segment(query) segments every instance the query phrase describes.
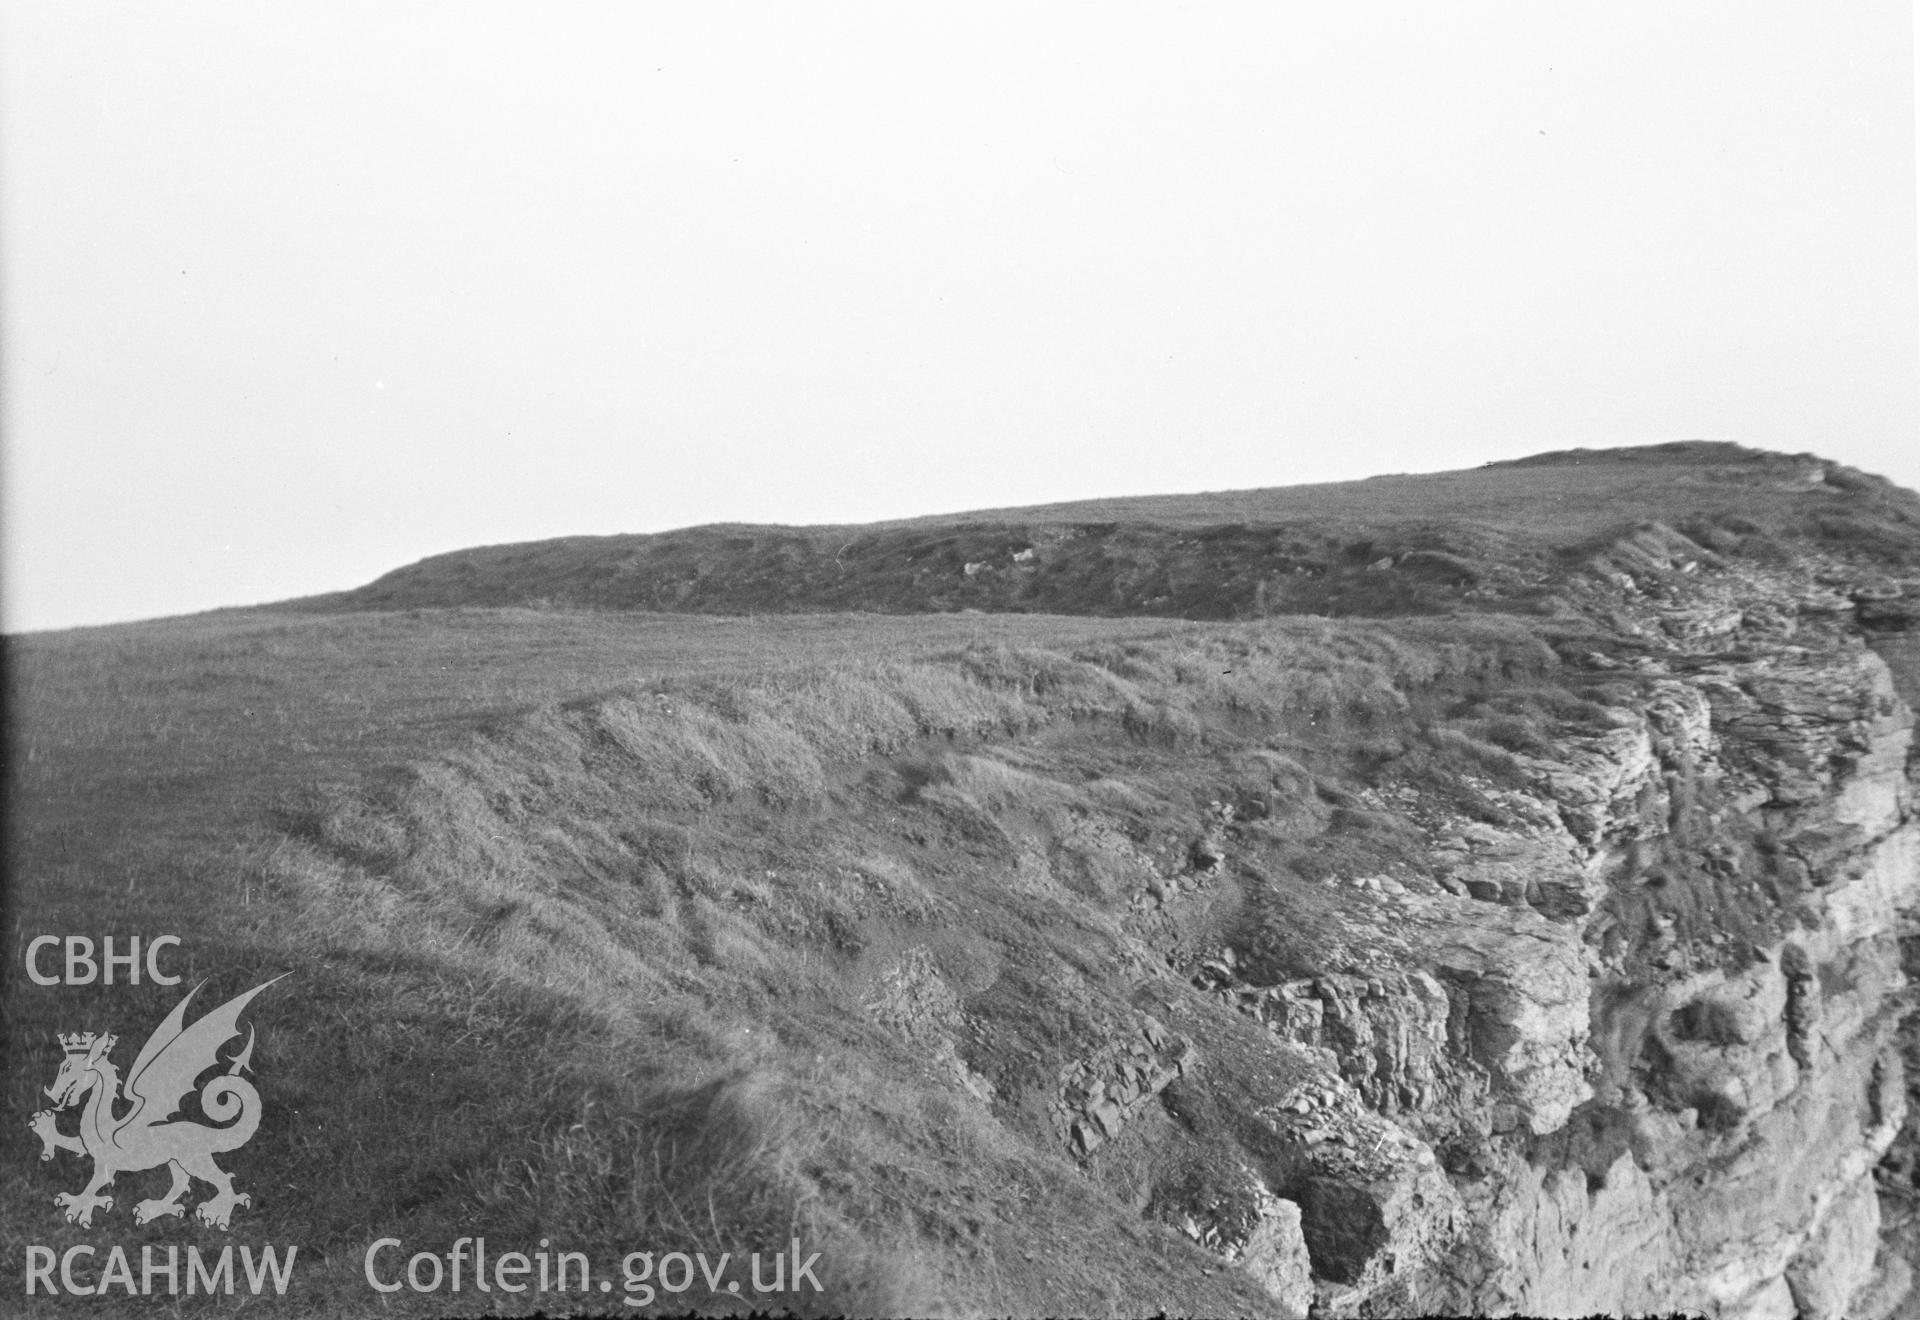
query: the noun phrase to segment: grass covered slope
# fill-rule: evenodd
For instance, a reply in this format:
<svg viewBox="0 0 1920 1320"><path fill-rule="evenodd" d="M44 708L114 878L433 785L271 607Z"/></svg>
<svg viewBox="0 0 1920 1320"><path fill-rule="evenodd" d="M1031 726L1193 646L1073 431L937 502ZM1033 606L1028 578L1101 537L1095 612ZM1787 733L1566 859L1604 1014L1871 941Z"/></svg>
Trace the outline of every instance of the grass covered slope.
<svg viewBox="0 0 1920 1320"><path fill-rule="evenodd" d="M1857 638L1903 625L1920 544L1911 496L1811 461L1687 447L1578 459L1639 501L1611 512L1568 484L1569 455L1503 468L1449 531L1442 498L1385 487L1403 525L1343 492L1275 526L1208 540L1202 507L1093 536L1067 514L1043 572L1089 613L1127 608L1157 571L1233 583L1173 551L1285 535L1338 550L1362 531L1373 560L1322 564L1335 602L1418 617L1195 622L1034 614L722 617L461 604L363 610L364 598L13 639L8 936L180 933L180 970L212 1001L291 970L251 1011L265 1123L228 1165L253 1197L223 1241L301 1245L298 1290L269 1308L319 1316L368 1310L361 1255L377 1236L442 1253L460 1235L588 1252L603 1275L627 1251L821 1252L819 1313L1299 1314L1308 1262L1324 1295L1381 1313L1467 1308L1490 1266L1447 1245L1470 1216L1457 1188L1491 1188L1526 1159L1585 1161L1589 1186L1636 1137L1620 1097L1640 1086L1673 1113L1691 1111L1700 1178L1738 1158L1748 1115L1703 1074L1655 1084L1650 983L1750 975L1760 952L1821 921L1815 869L1858 842L1835 822L1747 824L1742 794L1777 778L1811 805L1893 736L1858 721L1829 747L1789 720L1895 719ZM50 1198L79 1182L72 1157L44 1166L23 1132L60 1060L55 1031L145 1029L177 1001L177 989L31 986L15 957L6 991L0 1290L18 1296L23 1245L210 1243L189 1221L130 1222L151 1173L92 1231L63 1223ZM681 608L714 608L742 580L776 600L817 560L726 546ZM480 552L452 576L512 600L553 546ZM395 1293L381 1304L398 1315L459 1311L449 1298ZM1754 731L1705 761L1706 695L1721 726ZM1588 504L1561 520L1537 511L1547 487ZM1428 570L1481 546L1472 583ZM998 536L924 523L871 536ZM713 1312L754 1303L696 1288L685 1300ZM898 609L932 606L906 576ZM1589 965L1601 969L1587 1055ZM1302 1225L1281 1235L1276 1195Z"/></svg>
<svg viewBox="0 0 1920 1320"><path fill-rule="evenodd" d="M142 1033L171 1009L181 991L152 986L39 987L28 981L19 954L40 933L184 938L171 964L188 985L213 977L202 998L233 993L296 966L281 1003L262 1002L261 1066L268 1104L261 1165L289 1170L275 1189L262 1190L253 1171L239 1174L262 1214L246 1242L298 1240L312 1257L348 1246L303 1236L309 1206L334 1203L314 1185L349 1165L368 1184L387 1177L386 1153L416 1146L415 1114L400 1108L335 1116L340 1060L362 1058L369 1095L399 1096L406 1083L392 1074L409 1052L409 1005L426 1004L422 1040L444 1029L486 1063L513 1058L546 1009L513 995L502 1004L470 980L447 983L444 968L403 958L320 961L253 883L255 861L284 845L282 824L411 762L424 762L563 699L702 676L710 681L875 663L930 647L1161 635L1181 626L1144 620L796 618L747 620L574 615L520 610L455 610L321 617L245 611L8 639L9 703L6 926L12 949L3 1006L8 1160L0 1170L0 1285L17 1296L22 1243L98 1238L62 1224L50 1197L77 1182L78 1164L41 1165L25 1126L60 1060L53 1034L87 1029ZM481 1085L522 1092L516 1114L539 1115L551 1098L539 1058ZM283 1149L290 1098L316 1126L300 1156ZM335 1016L315 1052L282 1034L286 1023ZM458 1068L442 1074L453 1111L469 1109ZM164 1220L134 1238L187 1241ZM477 1150L498 1135L484 1126L471 1136Z"/></svg>
<svg viewBox="0 0 1920 1320"><path fill-rule="evenodd" d="M1216 619L1291 613L1390 615L1466 608L1555 612L1576 571L1634 534L1688 537L1707 555L1790 556L1806 551L1864 556L1896 574L1919 573L1920 498L1877 478L1805 455L1785 456L1717 443L1687 442L1623 450L1573 451L1464 471L1253 491L1095 501L924 518L854 527L712 526L646 536L585 537L458 551L397 570L358 590L310 601L312 608L386 609L423 606L548 604L600 608L736 613L854 609L893 612L979 610L1153 615Z"/></svg>
<svg viewBox="0 0 1920 1320"><path fill-rule="evenodd" d="M299 995L274 1017L255 1058L268 1109L257 1161L233 1161L260 1196L244 1223L253 1240L301 1242L314 1305L341 1306L361 1295L360 1254L376 1235L439 1244L478 1227L499 1243L546 1236L604 1261L631 1247L746 1252L800 1236L825 1255L823 1311L923 1312L952 1304L1035 1311L1272 1310L1272 1298L1177 1233L1166 1217L1197 1198L1245 1196L1220 1135L1238 1122L1213 1093L1193 1091L1205 1137L1133 1192L1084 1177L1036 1099L1101 1036L1185 992L1141 933L1134 901L1153 868L1185 873L1194 824L1221 793L1266 795L1302 877L1291 932L1335 916L1310 886L1332 857L1314 839L1333 832L1348 863L1381 866L1413 841L1359 807L1354 770L1427 723L1426 754L1504 758L1471 721L1443 731L1431 723L1450 696L1556 669L1553 651L1512 625L1306 625L1086 643L1077 653L992 642L941 656L728 679L666 674L602 697L545 706L361 786L285 796L239 856L159 883L130 855L118 863L145 903L115 904L134 927L178 926L189 908L193 971L232 991L292 968ZM55 992L15 986L9 1000L11 1109L24 1115L59 1059L50 1032L138 1003L156 1018L173 992ZM1251 1106L1289 1081L1231 1013L1186 1029ZM17 1161L4 1184L10 1235L57 1245L89 1239L47 1209L51 1171ZM122 880L120 872L18 895L33 930L70 923ZM182 1227L165 1221L119 1235L138 1243L179 1241ZM1219 937L1209 916L1191 937Z"/></svg>

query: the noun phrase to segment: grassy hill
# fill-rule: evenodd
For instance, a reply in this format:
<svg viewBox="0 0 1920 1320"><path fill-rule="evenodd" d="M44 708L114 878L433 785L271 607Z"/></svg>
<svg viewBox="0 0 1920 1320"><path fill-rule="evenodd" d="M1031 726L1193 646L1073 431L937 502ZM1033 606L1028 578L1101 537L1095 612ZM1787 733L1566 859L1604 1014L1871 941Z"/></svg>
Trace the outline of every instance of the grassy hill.
<svg viewBox="0 0 1920 1320"><path fill-rule="evenodd" d="M263 609L9 639L10 723L4 1165L0 1165L0 1292L20 1297L25 1244L167 1246L230 1240L176 1219L135 1227L126 1210L165 1178L132 1174L104 1228L65 1224L50 1199L81 1181L71 1156L43 1165L24 1127L61 1062L54 1032L114 1029L125 1056L195 980L208 1004L289 971L252 1009L264 1125L228 1163L252 1197L230 1241L300 1244L300 1281L275 1314L364 1313L363 1253L380 1236L441 1253L462 1234L587 1252L606 1278L625 1252L818 1250L824 1291L781 1300L814 1312L1276 1313L1276 1302L1189 1226L1256 1219L1245 1171L1307 1189L1306 1156L1263 1135L1257 1116L1319 1066L1195 985L1198 966L1227 947L1268 980L1367 958L1354 875L1419 884L1428 844L1414 808L1509 824L1528 758L1605 732L1653 691L1654 669L1736 646L1689 634L1690 621L1761 582L1822 599L1819 627L1904 627L1899 581L1920 569L1920 499L1819 460L1692 445L1538 459L1467 472L1230 495L1099 502L844 529L707 528L652 537L586 538L441 555L354 592ZM180 934L183 987L36 987L18 956L38 934ZM1170 1074L1126 1140L1077 1149L1049 1099L1121 1040ZM1678 920L1739 911L1748 942L1769 938L1768 873L1719 869ZM405 1316L558 1302L397 1292L379 1305ZM743 1311L757 1299L691 1291L688 1304ZM1637 930L1654 898L1635 890L1617 924ZM566 1302L630 1313L619 1291Z"/></svg>
<svg viewBox="0 0 1920 1320"><path fill-rule="evenodd" d="M932 517L854 527L711 526L653 535L585 537L458 551L394 571L360 589L307 602L316 609L383 609L459 605L528 605L737 613L849 610L919 613L962 609L1223 619L1294 613L1388 615L1468 609L1556 611L1571 572L1649 524L1690 537L1704 554L1790 555L1803 548L1867 555L1900 572L1920 570L1913 548L1920 498L1877 478L1805 455L1785 456L1718 443L1688 442L1633 449L1565 452L1465 471L1252 491L1104 500Z"/></svg>

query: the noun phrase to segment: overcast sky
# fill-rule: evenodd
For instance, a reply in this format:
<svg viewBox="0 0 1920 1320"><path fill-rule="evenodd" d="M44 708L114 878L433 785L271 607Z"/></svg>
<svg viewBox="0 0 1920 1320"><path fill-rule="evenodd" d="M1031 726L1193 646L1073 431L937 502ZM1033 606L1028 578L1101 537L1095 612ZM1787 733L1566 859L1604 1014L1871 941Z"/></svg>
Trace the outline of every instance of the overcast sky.
<svg viewBox="0 0 1920 1320"><path fill-rule="evenodd" d="M1706 437L1828 455L1920 488L1920 340L1916 302L1913 34L1905 0L1326 4L733 4L81 3L0 3L0 328L4 328L5 628L17 630L146 617L348 587L427 554L475 544L730 521L837 522L1115 494L1240 488L1457 467L1554 448Z"/></svg>

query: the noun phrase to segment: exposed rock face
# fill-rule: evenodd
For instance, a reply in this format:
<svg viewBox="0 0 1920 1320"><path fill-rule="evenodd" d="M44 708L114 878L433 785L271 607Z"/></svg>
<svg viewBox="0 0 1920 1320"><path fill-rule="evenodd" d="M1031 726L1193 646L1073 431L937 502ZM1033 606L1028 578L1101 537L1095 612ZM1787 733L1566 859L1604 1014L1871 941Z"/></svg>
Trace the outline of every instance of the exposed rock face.
<svg viewBox="0 0 1920 1320"><path fill-rule="evenodd" d="M1239 1251L1237 1262L1255 1277L1285 1311L1304 1313L1311 1304L1314 1296L1311 1274L1311 1259L1302 1233L1300 1208L1292 1202L1270 1197L1263 1206L1260 1220Z"/></svg>
<svg viewBox="0 0 1920 1320"><path fill-rule="evenodd" d="M1905 770L1911 721L1877 659L1860 653L1780 657L1706 670L1646 712L1647 738L1627 741L1584 799L1618 804L1642 792L1671 797L1688 776L1761 827L1752 844L1777 858L1781 901L1798 904L1799 929L1709 963L1698 946L1683 947L1656 911L1654 956L1643 969L1617 954L1600 968L1592 1031L1605 1044L1600 1096L1561 1137L1584 1171L1509 1162L1491 1178L1493 1214L1475 1225L1492 1269L1448 1297L1475 1309L1547 1314L1695 1306L1718 1314L1844 1316L1873 1283L1879 1213L1871 1173L1904 1118L1896 1050L1899 923L1920 899L1920 866ZM1552 1077L1566 1039L1539 1010L1508 1029L1516 1048L1549 1062L1533 1074ZM1644 836L1645 822L1612 810L1588 818L1593 861ZM1698 864L1731 872L1755 863L1723 837L1700 842ZM1561 1127L1569 1104L1537 1110L1536 1133ZM1661 812L1685 828L1670 799Z"/></svg>
<svg viewBox="0 0 1920 1320"><path fill-rule="evenodd" d="M1085 1156L1119 1135L1123 1125L1198 1063L1192 1042L1170 1034L1152 1015L1143 1015L1137 1040L1115 1043L1061 1069L1061 1091L1053 1106L1054 1125L1061 1139L1076 1155Z"/></svg>
<svg viewBox="0 0 1920 1320"><path fill-rule="evenodd" d="M1591 1091L1585 1079L1592 1060L1586 1048L1588 989L1586 953L1576 938L1528 910L1489 907L1446 895L1402 895L1386 898L1382 914L1395 925L1380 932L1375 952L1415 971L1384 970L1374 975L1333 973L1257 989L1233 988L1211 967L1200 976L1282 1038L1328 1051L1343 1077L1378 1111L1434 1131L1444 1104L1463 1122L1463 1111L1489 1107L1497 1129L1545 1132L1558 1128Z"/></svg>
<svg viewBox="0 0 1920 1320"><path fill-rule="evenodd" d="M1881 1214L1874 1173L1907 1118L1898 1034L1904 1012L1900 943L1920 902L1920 837L1907 770L1913 720L1881 660L1842 633L1799 624L1796 644L1766 646L1734 620L1739 649L1646 673L1641 704L1609 711L1611 727L1520 758L1529 789L1500 796L1501 824L1421 811L1418 791L1385 789L1382 798L1424 820L1430 839L1426 876L1359 878L1346 902L1346 921L1366 930L1314 974L1261 980L1258 955L1201 961L1193 984L1319 1060L1326 1082L1304 1085L1267 1111L1273 1129L1300 1143L1304 1157L1277 1189L1297 1199L1325 1314L1457 1313L1575 1315L1696 1309L1717 1316L1839 1316L1889 1312L1907 1286L1908 1267L1879 1253ZM1216 862L1236 852L1230 836L1208 845Z"/></svg>

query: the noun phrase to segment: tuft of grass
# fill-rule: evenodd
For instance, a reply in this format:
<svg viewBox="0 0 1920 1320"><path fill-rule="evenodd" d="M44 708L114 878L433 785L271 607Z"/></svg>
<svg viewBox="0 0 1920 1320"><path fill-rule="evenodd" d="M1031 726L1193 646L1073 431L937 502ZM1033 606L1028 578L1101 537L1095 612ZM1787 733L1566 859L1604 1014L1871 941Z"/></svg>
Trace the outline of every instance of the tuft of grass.
<svg viewBox="0 0 1920 1320"><path fill-rule="evenodd" d="M1427 732L1427 739L1446 759L1473 766L1509 783L1518 782L1523 776L1523 769L1512 750L1476 736L1464 727L1438 727Z"/></svg>

